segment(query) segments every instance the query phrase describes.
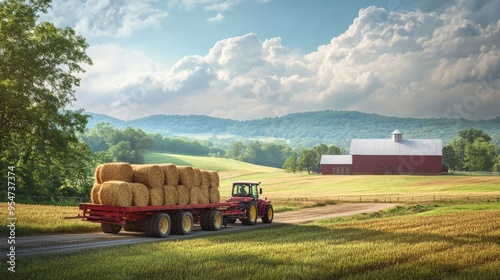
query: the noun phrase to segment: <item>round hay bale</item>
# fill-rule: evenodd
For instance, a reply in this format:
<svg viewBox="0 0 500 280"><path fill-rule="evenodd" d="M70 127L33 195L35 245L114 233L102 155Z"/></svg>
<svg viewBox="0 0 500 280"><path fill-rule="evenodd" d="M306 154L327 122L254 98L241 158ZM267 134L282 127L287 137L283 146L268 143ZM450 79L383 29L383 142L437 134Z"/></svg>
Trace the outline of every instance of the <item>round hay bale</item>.
<svg viewBox="0 0 500 280"><path fill-rule="evenodd" d="M164 183L164 177L163 170L157 165L133 165L133 178L134 182L143 184L147 187L151 189L152 188L160 188Z"/></svg>
<svg viewBox="0 0 500 280"><path fill-rule="evenodd" d="M178 194L178 204L182 205L187 204L190 202L190 190L184 185L179 185L176 187Z"/></svg>
<svg viewBox="0 0 500 280"><path fill-rule="evenodd" d="M210 188L209 191L209 197L210 203L219 203L220 201L220 193L218 189L216 188Z"/></svg>
<svg viewBox="0 0 500 280"><path fill-rule="evenodd" d="M202 171L202 182L201 186L209 188L211 183L211 179L209 171L203 170Z"/></svg>
<svg viewBox="0 0 500 280"><path fill-rule="evenodd" d="M197 187L193 187L190 192L190 199L189 204L198 204L200 203L201 195L200 189Z"/></svg>
<svg viewBox="0 0 500 280"><path fill-rule="evenodd" d="M164 205L176 205L178 202L178 192L176 187L172 185L165 185L163 186L162 186L164 193Z"/></svg>
<svg viewBox="0 0 500 280"><path fill-rule="evenodd" d="M203 186L200 189L200 194L201 194L200 198L199 203L202 204L210 203L209 196L209 187Z"/></svg>
<svg viewBox="0 0 500 280"><path fill-rule="evenodd" d="M179 175L176 166L172 164L163 164L159 166L162 168L164 175L164 184L166 185L170 185L174 186L178 184L179 179Z"/></svg>
<svg viewBox="0 0 500 280"><path fill-rule="evenodd" d="M149 202L149 191L147 187L143 184L139 183L128 183L131 189L132 193L132 206L148 206Z"/></svg>
<svg viewBox="0 0 500 280"><path fill-rule="evenodd" d="M178 185L183 185L191 187L194 186L194 171L192 167L186 166L177 166L177 170L179 175Z"/></svg>
<svg viewBox="0 0 500 280"><path fill-rule="evenodd" d="M98 165L95 170L94 176L95 184L101 184L102 182L101 175L101 171L103 164L99 165Z"/></svg>
<svg viewBox="0 0 500 280"><path fill-rule="evenodd" d="M116 181L133 182L133 171L131 165L128 163L118 162L116 163L107 163L102 165L100 169L100 176L101 182Z"/></svg>
<svg viewBox="0 0 500 280"><path fill-rule="evenodd" d="M101 188L101 184L95 184L92 189L91 192L91 203L96 204L101 204L99 198L99 192Z"/></svg>
<svg viewBox="0 0 500 280"><path fill-rule="evenodd" d="M219 176L217 172L213 171L210 172L210 175L211 179L210 188L213 188L218 189L219 187Z"/></svg>
<svg viewBox="0 0 500 280"><path fill-rule="evenodd" d="M127 207L132 205L132 192L130 187L128 183L123 181L108 181L103 183L102 184L100 190L98 193L99 200L102 205L112 206Z"/></svg>
<svg viewBox="0 0 500 280"><path fill-rule="evenodd" d="M201 170L197 168L193 168L193 186L198 187L200 187L202 184L202 174Z"/></svg>
<svg viewBox="0 0 500 280"><path fill-rule="evenodd" d="M162 206L164 203L164 195L163 188L161 187L156 187L154 188L150 188L149 191L149 206Z"/></svg>

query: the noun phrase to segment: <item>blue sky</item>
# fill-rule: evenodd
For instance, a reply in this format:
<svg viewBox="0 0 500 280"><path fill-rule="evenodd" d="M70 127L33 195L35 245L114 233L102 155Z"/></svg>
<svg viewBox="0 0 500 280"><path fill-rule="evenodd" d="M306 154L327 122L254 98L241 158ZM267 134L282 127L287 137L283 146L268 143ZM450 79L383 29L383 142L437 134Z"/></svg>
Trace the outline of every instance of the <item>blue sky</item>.
<svg viewBox="0 0 500 280"><path fill-rule="evenodd" d="M438 117L483 119L500 116L500 1L486 0L401 1L397 0L372 1L228 0L117 1L112 0L53 0L53 10L41 17L61 27L69 26L86 38L90 46L87 51L95 65L83 67L88 71L81 75L82 83L76 90L75 107L124 119L131 119L154 114L200 114L233 119L250 119L281 116L289 113L323 110L349 110L403 117Z"/></svg>

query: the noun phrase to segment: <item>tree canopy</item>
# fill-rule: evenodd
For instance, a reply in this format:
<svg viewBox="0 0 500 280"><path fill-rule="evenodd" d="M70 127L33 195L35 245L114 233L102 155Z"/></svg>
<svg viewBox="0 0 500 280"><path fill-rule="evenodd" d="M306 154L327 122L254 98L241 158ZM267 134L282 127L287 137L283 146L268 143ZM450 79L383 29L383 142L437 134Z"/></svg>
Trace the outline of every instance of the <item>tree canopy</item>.
<svg viewBox="0 0 500 280"><path fill-rule="evenodd" d="M84 131L88 117L80 110L73 111L67 109L75 102L74 87L80 86L80 79L75 75L84 72L82 64L92 65L92 61L86 53L88 45L83 37L76 35L72 28L57 28L51 23L38 21L40 14L46 12L50 5L50 0L6 0L0 2L0 161L3 180L6 166L15 166L18 180L17 190L21 193L46 193L63 184L65 179L77 173L74 160L82 160L90 156L90 150L78 141L76 134Z"/></svg>

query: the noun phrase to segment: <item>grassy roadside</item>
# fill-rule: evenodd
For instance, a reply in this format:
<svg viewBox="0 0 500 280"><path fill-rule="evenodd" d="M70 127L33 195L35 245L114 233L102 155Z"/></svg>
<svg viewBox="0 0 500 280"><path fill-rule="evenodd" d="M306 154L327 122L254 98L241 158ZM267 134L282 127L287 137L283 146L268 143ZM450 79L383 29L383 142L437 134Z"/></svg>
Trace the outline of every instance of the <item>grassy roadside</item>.
<svg viewBox="0 0 500 280"><path fill-rule="evenodd" d="M289 225L266 229L220 235L183 241L153 243L86 251L78 253L35 258L19 258L16 276L27 279L43 278L49 275L53 279L81 279L100 278L105 274L107 279L162 279L167 275L173 279L334 279L342 278L361 279L497 279L500 275L500 203L471 205L454 205L402 206L383 211L377 214L323 220L303 225Z"/></svg>

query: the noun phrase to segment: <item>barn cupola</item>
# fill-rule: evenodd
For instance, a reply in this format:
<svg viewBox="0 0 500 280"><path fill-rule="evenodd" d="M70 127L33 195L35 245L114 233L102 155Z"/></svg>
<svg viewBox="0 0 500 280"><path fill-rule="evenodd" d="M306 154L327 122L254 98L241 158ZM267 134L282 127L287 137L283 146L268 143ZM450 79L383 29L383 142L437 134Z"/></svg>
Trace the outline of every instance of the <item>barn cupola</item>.
<svg viewBox="0 0 500 280"><path fill-rule="evenodd" d="M403 133L397 129L396 130L392 132L392 139L394 142L401 143L402 141L402 137Z"/></svg>

